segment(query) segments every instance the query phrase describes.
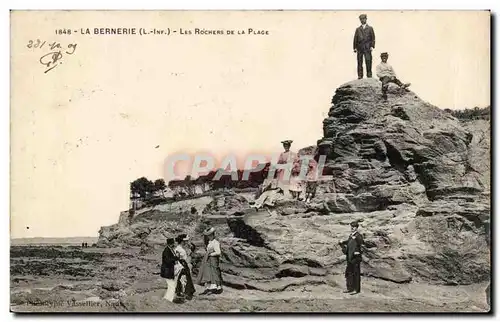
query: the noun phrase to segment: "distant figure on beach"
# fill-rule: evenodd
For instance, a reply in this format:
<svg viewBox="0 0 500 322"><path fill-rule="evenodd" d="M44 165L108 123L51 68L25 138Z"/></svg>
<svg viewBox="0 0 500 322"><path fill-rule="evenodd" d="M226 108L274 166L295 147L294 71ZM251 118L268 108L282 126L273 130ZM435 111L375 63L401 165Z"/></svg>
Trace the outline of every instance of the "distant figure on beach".
<svg viewBox="0 0 500 322"><path fill-rule="evenodd" d="M381 62L376 68L377 77L379 78L382 83L382 95L384 99L387 99L387 92L389 83L393 83L397 84L401 88L407 91L410 91L406 88L412 84L408 83L404 84L398 79L397 80L396 74L392 66L387 63L388 57L389 56L387 52L383 52L385 53L381 53Z"/></svg>
<svg viewBox="0 0 500 322"><path fill-rule="evenodd" d="M357 67L358 79L363 79L363 58L364 56L366 67L367 77L370 78L372 77L372 51L375 47L375 36L374 29L367 24L367 15L362 13L359 17L361 24L355 31L353 42L353 49L356 54L357 52Z"/></svg>

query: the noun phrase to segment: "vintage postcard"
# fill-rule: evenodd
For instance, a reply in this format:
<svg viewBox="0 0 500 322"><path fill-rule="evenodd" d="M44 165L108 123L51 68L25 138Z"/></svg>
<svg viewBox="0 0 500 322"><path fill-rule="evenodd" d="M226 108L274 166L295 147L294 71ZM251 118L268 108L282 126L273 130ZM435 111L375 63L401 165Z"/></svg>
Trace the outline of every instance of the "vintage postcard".
<svg viewBox="0 0 500 322"><path fill-rule="evenodd" d="M490 45L490 11L11 11L11 15L11 110L10 309L16 312L490 312L491 253L490 248Z"/></svg>

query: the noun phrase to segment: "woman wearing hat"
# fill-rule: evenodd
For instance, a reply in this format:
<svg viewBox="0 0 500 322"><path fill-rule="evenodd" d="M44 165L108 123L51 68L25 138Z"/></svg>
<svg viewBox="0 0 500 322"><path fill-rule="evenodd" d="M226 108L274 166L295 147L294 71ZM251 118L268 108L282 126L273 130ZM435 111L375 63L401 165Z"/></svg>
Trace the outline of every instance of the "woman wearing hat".
<svg viewBox="0 0 500 322"><path fill-rule="evenodd" d="M222 278L220 266L220 260L221 252L220 245L219 241L215 237L215 229L212 227L206 230L202 233L208 238L207 251L203 260L202 265L200 269L200 274L198 277L198 284L207 286L205 290L202 294L218 294L222 293Z"/></svg>
<svg viewBox="0 0 500 322"><path fill-rule="evenodd" d="M279 156L277 163L282 165L287 164L291 167L289 171L285 171L285 169L278 169L277 173L278 181L278 187L283 190L287 198L289 197L288 192L292 195L292 198L296 198L301 188L299 180L295 177L299 174L295 170L297 167L297 154L291 151L290 150L293 140L284 140L282 142L284 150Z"/></svg>
<svg viewBox="0 0 500 322"><path fill-rule="evenodd" d="M183 292L186 299L191 300L195 291L195 290L191 275L192 267L191 262L191 258L190 253L187 252L191 250L188 248L189 238L186 234L181 234L176 237L177 246L174 250L176 255L179 259L180 264L182 265L183 269L180 275L180 283L182 287L180 291L181 293Z"/></svg>

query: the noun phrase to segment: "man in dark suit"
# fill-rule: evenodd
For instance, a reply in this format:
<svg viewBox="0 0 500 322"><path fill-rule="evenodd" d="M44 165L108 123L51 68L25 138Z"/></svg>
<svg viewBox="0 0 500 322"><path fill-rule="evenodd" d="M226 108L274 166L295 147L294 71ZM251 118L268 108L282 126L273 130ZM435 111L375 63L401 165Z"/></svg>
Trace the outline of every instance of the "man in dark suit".
<svg viewBox="0 0 500 322"><path fill-rule="evenodd" d="M163 279L164 277L167 281L167 291L164 296L164 298L172 302L177 301L176 294L178 291L178 286L176 282L175 275L175 265L179 260L174 251L175 241L173 238L167 238L167 245L163 251L162 256L162 261L160 275Z"/></svg>
<svg viewBox="0 0 500 322"><path fill-rule="evenodd" d="M168 238L167 241L167 245L164 249L162 254L161 277L168 279L173 279L174 277L174 269L175 263L178 259L175 255L173 248L175 244L175 240L172 238Z"/></svg>
<svg viewBox="0 0 500 322"><path fill-rule="evenodd" d="M357 52L357 65L358 79L363 79L363 56L365 59L366 69L368 78L372 78L372 51L375 47L375 34L373 28L366 23L367 19L366 13L359 16L361 24L355 31L353 43L353 49L356 54Z"/></svg>
<svg viewBox="0 0 500 322"><path fill-rule="evenodd" d="M360 264L362 260L362 254L361 247L363 244L363 239L361 235L358 231L359 223L356 221L350 223L351 229L351 233L347 241L340 242L342 249L347 258L347 265L345 273L346 283L346 288L348 289L343 292L345 293L349 293L352 295L360 293L361 286L360 284L361 280L360 273Z"/></svg>

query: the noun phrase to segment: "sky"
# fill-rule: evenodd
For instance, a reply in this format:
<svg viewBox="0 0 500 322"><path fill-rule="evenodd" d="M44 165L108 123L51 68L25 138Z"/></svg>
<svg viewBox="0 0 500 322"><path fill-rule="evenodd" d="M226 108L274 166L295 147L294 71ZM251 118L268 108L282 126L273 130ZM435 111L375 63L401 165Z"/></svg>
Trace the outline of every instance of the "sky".
<svg viewBox="0 0 500 322"><path fill-rule="evenodd" d="M352 36L359 23L357 11L189 12L64 12L12 12L11 22L11 237L49 237L96 236L100 227L116 223L120 212L129 209L129 182L143 175L153 180L164 176L164 163L168 157L178 152L192 154L202 151L221 159L228 154L269 153L280 152L282 139L292 139L294 150L314 144L322 137L322 122L331 106L331 99L337 87L356 78L356 56L352 50ZM424 100L441 108L459 109L490 105L490 17L487 11L464 12L426 11L368 11L368 22L375 30L374 70L381 52L390 52L389 61L402 81L412 83L411 89ZM28 48L29 40L48 43L57 41L65 48L70 44L77 44L73 55L64 55L59 66L46 73L40 58L51 51L46 48ZM104 27L149 28L178 30L177 35L87 35L80 32ZM181 28L185 31L195 29L267 30L270 35L180 35ZM68 28L78 33L56 35L56 29Z"/></svg>

